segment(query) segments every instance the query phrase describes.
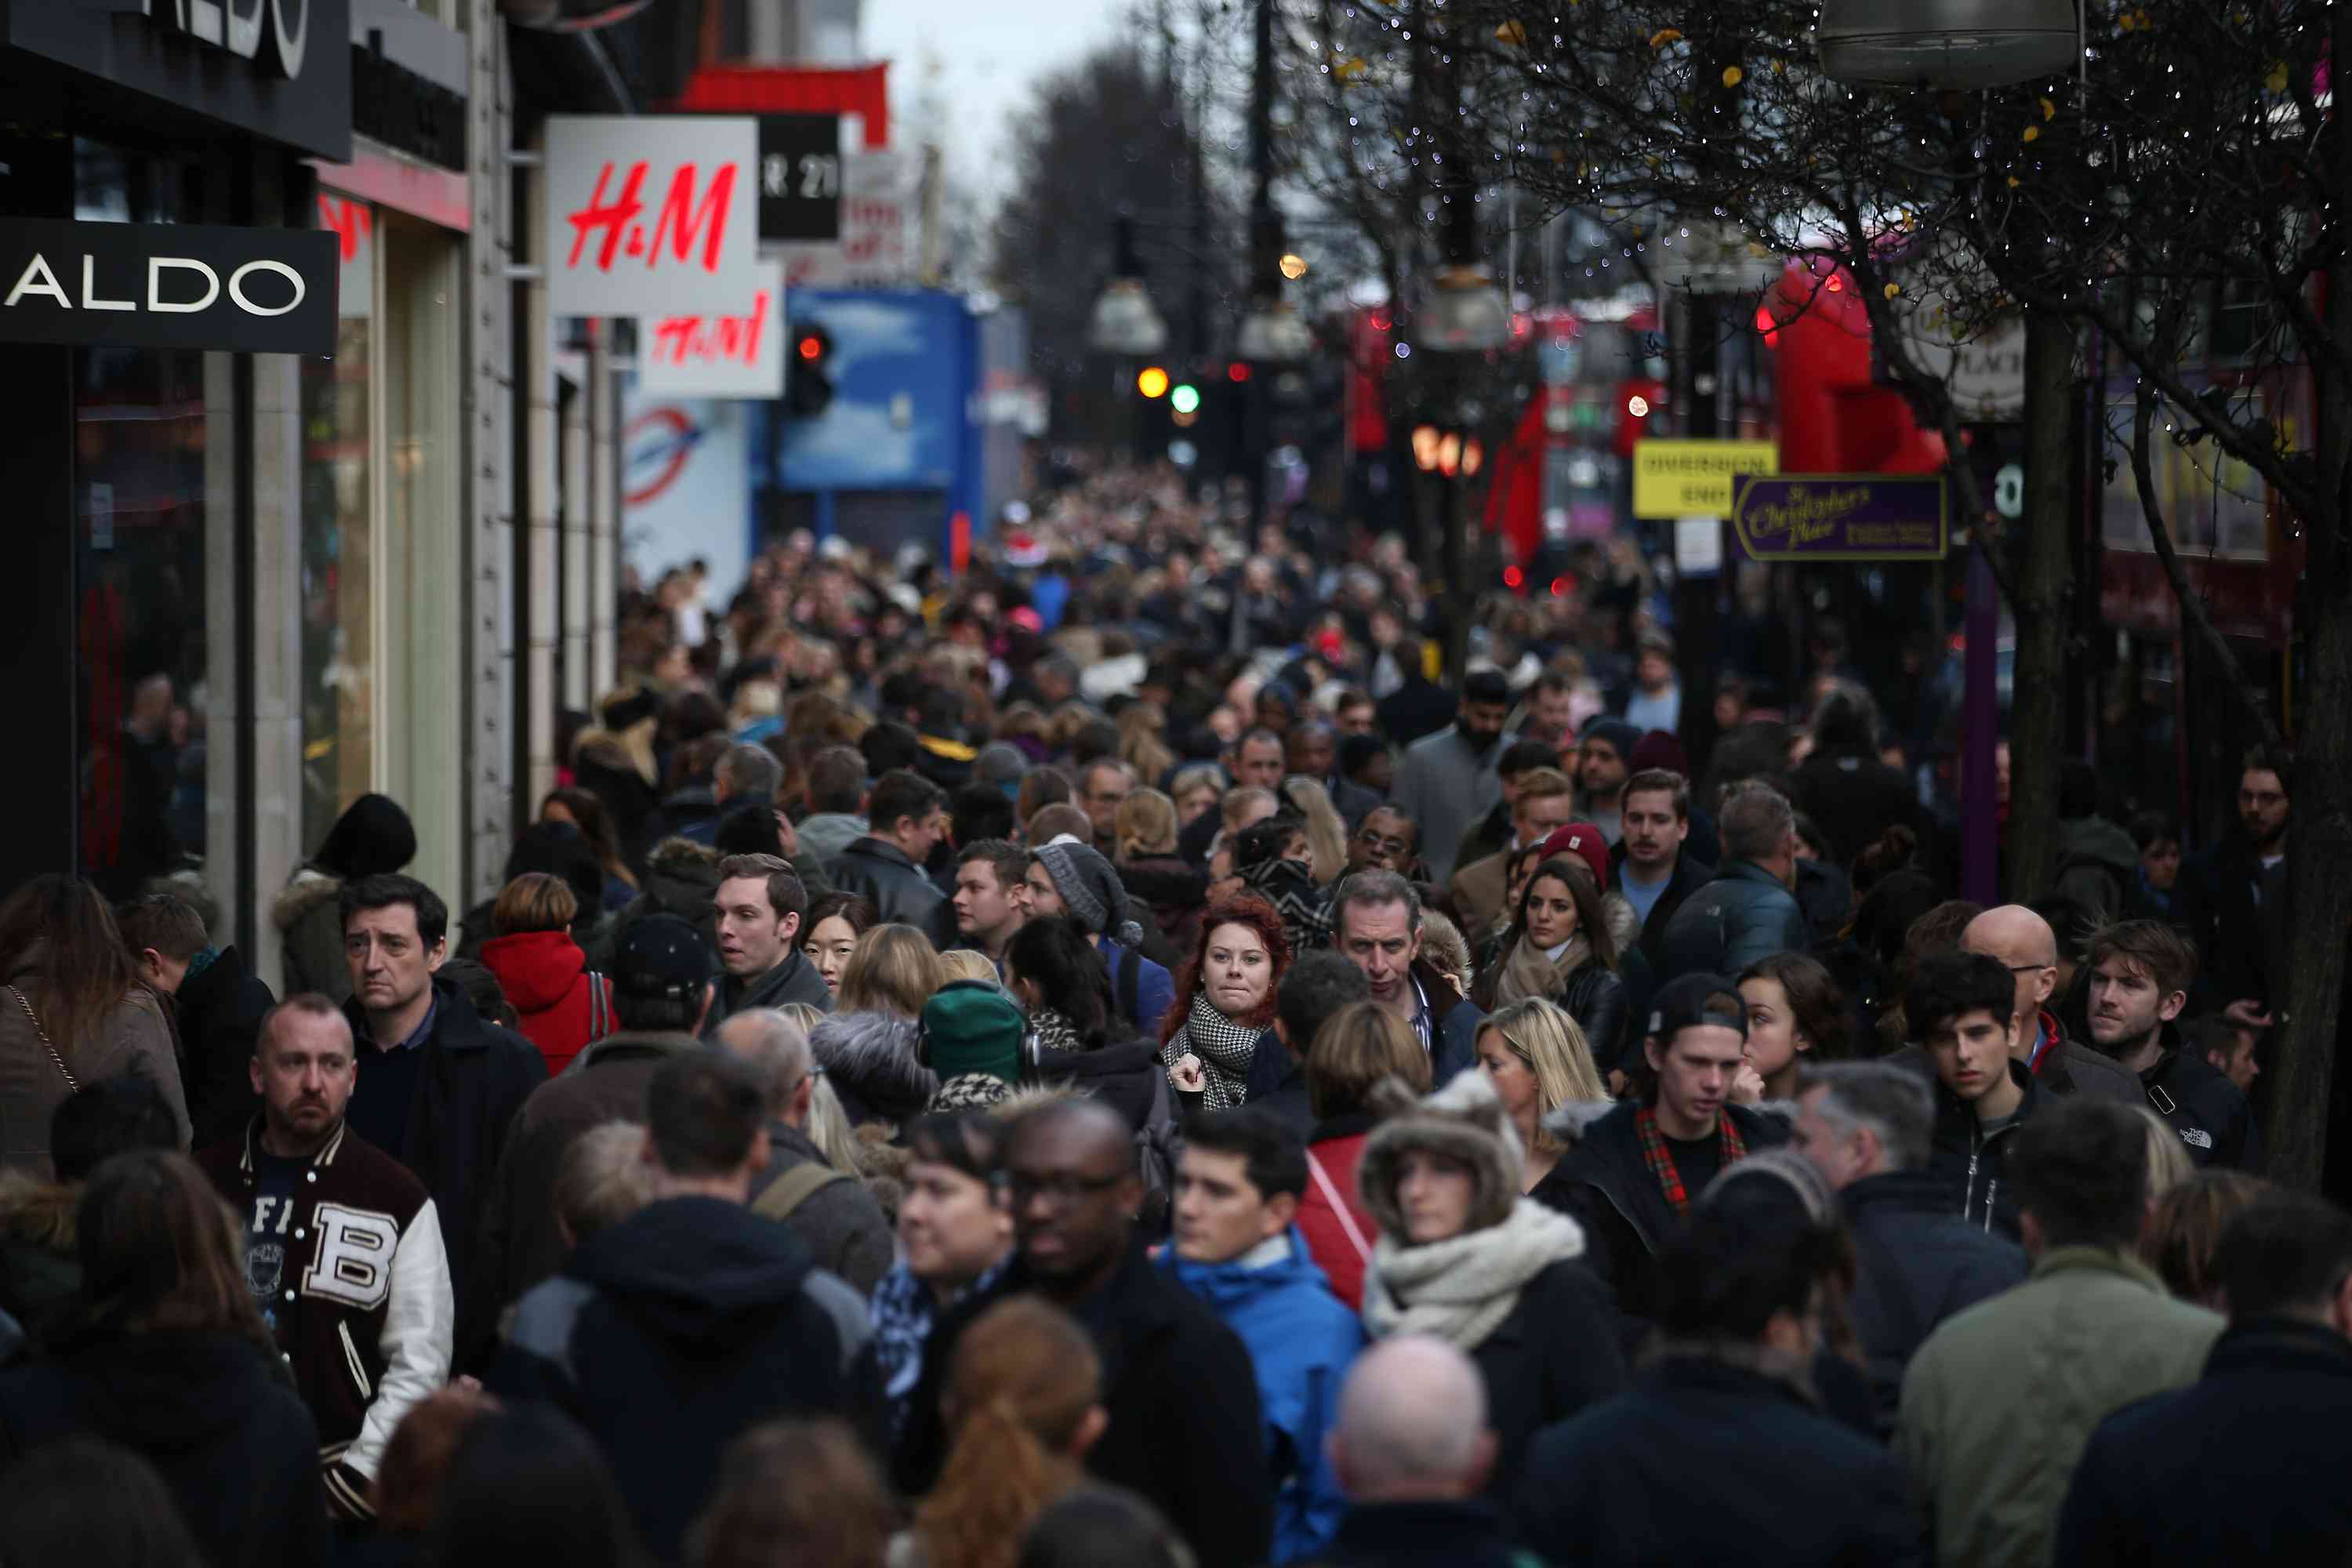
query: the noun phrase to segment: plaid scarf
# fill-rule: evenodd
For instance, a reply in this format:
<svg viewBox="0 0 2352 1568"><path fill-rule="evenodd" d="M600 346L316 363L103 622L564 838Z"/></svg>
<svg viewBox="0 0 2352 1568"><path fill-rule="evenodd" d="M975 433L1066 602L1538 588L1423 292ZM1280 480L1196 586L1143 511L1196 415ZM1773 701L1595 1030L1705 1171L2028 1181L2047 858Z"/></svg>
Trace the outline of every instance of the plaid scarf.
<svg viewBox="0 0 2352 1568"><path fill-rule="evenodd" d="M1678 1215L1687 1213L1690 1197L1657 1124L1654 1108L1643 1104L1636 1109L1636 1129L1645 1162L1659 1180L1670 1207ZM1742 1136L1727 1112L1719 1113L1718 1124L1722 1146L1721 1164L1725 1169L1744 1158L1747 1152Z"/></svg>

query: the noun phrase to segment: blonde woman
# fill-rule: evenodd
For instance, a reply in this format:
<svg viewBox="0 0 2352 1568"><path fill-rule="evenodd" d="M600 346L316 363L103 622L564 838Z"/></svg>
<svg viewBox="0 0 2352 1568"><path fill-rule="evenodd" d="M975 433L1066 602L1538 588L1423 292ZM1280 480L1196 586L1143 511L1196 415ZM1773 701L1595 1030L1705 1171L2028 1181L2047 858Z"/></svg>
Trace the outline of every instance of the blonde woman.
<svg viewBox="0 0 2352 1568"><path fill-rule="evenodd" d="M925 1005L942 984L938 954L928 937L916 927L900 923L886 923L873 927L859 937L842 972L834 1011L837 1014L869 1011L881 1012L909 1022L919 1017Z"/></svg>
<svg viewBox="0 0 2352 1568"><path fill-rule="evenodd" d="M1172 781L1170 794L1176 807L1180 827L1188 826L1201 816L1218 809L1225 788L1225 779L1223 771L1214 763L1202 762L1180 770Z"/></svg>
<svg viewBox="0 0 2352 1568"><path fill-rule="evenodd" d="M1524 1152L1522 1192L1531 1192L1565 1152L1565 1145L1542 1126L1545 1117L1567 1104L1579 1103L1606 1106L1611 1100L1592 1059L1584 1034L1574 1019L1556 1004L1540 997L1507 1005L1484 1021L1475 1038L1479 1061L1518 1135Z"/></svg>
<svg viewBox="0 0 2352 1568"><path fill-rule="evenodd" d="M1348 870L1346 827L1324 784L1303 775L1294 775L1283 781L1282 793L1305 816L1311 857L1313 882L1319 887L1328 887Z"/></svg>
<svg viewBox="0 0 2352 1568"><path fill-rule="evenodd" d="M971 949L953 949L938 955L941 985L959 981L975 981L1000 984L1000 977L993 963L983 953Z"/></svg>
<svg viewBox="0 0 2352 1568"><path fill-rule="evenodd" d="M1176 807L1171 798L1155 788L1137 787L1118 805L1115 818L1115 858L1121 866L1139 860L1173 857L1177 854L1179 827Z"/></svg>

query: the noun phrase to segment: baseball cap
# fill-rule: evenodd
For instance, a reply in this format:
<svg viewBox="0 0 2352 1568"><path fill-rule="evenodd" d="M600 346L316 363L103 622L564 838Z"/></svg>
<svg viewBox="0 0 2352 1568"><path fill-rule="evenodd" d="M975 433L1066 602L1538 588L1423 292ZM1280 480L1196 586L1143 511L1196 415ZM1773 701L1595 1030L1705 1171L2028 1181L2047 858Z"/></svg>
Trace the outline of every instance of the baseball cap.
<svg viewBox="0 0 2352 1568"><path fill-rule="evenodd" d="M618 994L644 999L692 999L712 977L714 966L710 949L693 925L675 914L646 915L629 923L617 942L612 984Z"/></svg>
<svg viewBox="0 0 2352 1568"><path fill-rule="evenodd" d="M1745 1040L1748 1033L1747 1007L1739 998L1735 981L1718 974L1701 972L1683 975L1667 983L1654 994L1646 1035L1664 1043L1683 1029L1705 1025L1733 1029Z"/></svg>

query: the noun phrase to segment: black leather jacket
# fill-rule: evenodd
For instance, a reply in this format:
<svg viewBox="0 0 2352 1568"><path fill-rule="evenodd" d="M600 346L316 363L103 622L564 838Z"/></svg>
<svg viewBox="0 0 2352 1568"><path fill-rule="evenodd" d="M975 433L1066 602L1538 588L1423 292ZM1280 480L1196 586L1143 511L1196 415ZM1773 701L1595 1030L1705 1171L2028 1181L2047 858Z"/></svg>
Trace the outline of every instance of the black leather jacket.
<svg viewBox="0 0 2352 1568"><path fill-rule="evenodd" d="M1603 1075L1623 1065L1621 1058L1626 1047L1631 1005L1625 985L1618 974L1597 961L1589 963L1570 975L1556 1002L1575 1019L1584 1032L1592 1058Z"/></svg>

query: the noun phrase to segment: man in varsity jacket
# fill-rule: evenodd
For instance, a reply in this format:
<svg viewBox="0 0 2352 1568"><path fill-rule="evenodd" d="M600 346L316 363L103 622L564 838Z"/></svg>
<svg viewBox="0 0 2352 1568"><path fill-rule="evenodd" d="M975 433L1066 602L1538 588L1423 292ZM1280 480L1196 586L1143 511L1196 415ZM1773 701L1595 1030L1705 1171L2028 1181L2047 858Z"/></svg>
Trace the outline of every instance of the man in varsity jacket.
<svg viewBox="0 0 2352 1568"><path fill-rule="evenodd" d="M360 1521L373 1518L369 1493L386 1446L408 1408L443 1385L451 1367L456 1311L446 1254L431 1198L415 1174L345 1127L344 1113L357 1071L352 1032L341 1011L324 996L305 993L278 1005L264 1018L250 1072L263 1109L242 1138L200 1151L198 1163L247 1222L247 1279L319 1428L325 1491L337 1516Z"/></svg>

